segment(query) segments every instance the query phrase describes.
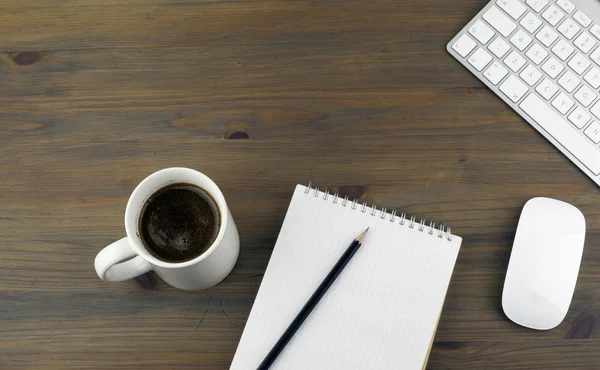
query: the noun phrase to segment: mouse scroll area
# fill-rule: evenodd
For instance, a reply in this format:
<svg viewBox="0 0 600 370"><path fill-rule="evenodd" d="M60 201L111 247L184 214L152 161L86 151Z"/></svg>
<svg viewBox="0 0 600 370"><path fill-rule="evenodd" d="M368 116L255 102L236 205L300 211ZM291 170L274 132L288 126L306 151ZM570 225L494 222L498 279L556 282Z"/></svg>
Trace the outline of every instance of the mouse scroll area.
<svg viewBox="0 0 600 370"><path fill-rule="evenodd" d="M582 256L586 229L584 216L576 207L558 200L547 198L534 198L527 202L521 213L508 267L502 297L503 309L508 318L519 325L538 330L547 330L558 326L564 319L568 311L574 292Z"/></svg>

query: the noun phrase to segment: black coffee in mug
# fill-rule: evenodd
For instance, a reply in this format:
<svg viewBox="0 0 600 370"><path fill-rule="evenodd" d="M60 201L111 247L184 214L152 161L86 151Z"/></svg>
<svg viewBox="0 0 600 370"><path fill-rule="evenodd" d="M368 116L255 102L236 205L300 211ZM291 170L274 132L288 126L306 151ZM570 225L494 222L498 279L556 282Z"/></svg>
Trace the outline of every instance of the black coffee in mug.
<svg viewBox="0 0 600 370"><path fill-rule="evenodd" d="M215 201L207 192L197 186L185 183L175 183L162 188L155 192L144 204L139 221L140 236L145 247L154 257L166 262L182 262L191 260L203 254L214 242L220 229L221 221L220 213Z"/></svg>

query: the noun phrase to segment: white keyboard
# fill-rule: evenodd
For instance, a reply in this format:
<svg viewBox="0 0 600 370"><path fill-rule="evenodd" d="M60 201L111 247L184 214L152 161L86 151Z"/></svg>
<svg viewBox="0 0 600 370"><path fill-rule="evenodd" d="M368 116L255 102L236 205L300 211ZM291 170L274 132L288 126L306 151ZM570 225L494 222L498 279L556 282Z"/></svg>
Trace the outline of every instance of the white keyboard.
<svg viewBox="0 0 600 370"><path fill-rule="evenodd" d="M448 51L559 149L600 186L600 0L492 0L448 45Z"/></svg>

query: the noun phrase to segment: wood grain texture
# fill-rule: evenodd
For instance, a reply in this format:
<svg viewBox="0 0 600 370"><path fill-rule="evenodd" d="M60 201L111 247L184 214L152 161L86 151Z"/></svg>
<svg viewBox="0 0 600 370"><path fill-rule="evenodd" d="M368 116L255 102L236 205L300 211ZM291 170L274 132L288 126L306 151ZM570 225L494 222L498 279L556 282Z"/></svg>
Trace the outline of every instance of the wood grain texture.
<svg viewBox="0 0 600 370"><path fill-rule="evenodd" d="M231 361L296 183L312 182L362 200L447 222L464 240L427 369L502 369L506 368L593 369L600 360L600 194L596 185L446 53L445 44L488 1L482 0L380 0L376 1L222 0L86 0L0 1L0 171L0 368L171 368L226 369ZM221 284L204 292L177 292L151 273L126 283L105 284L96 277L92 261L101 248L124 235L123 216L126 200L136 184L153 171L170 166L187 166L205 172L221 186L241 234L241 254L233 273ZM565 321L556 329L540 333L515 326L503 315L499 299L521 206L533 196L555 197L578 206L586 216L588 228L584 258L573 303Z"/></svg>

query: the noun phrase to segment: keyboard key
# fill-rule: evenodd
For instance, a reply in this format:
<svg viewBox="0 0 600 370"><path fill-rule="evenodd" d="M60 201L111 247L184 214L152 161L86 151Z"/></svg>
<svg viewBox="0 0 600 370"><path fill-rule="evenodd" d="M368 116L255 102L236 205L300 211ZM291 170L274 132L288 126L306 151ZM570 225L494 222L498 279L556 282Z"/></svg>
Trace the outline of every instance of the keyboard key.
<svg viewBox="0 0 600 370"><path fill-rule="evenodd" d="M580 107L577 107L568 117L569 121L571 121L577 128L581 129L590 121L591 117L587 112Z"/></svg>
<svg viewBox="0 0 600 370"><path fill-rule="evenodd" d="M496 7L492 5L488 10L483 16L483 19L501 34L505 37L507 37L515 30L516 26L512 20Z"/></svg>
<svg viewBox="0 0 600 370"><path fill-rule="evenodd" d="M545 131L556 140L595 175L600 175L600 151L566 123L562 117L552 109L546 105L544 101L532 93L527 96L520 104L520 108Z"/></svg>
<svg viewBox="0 0 600 370"><path fill-rule="evenodd" d="M507 69L503 67L501 63L497 61L496 61L491 64L491 66L485 71L484 75L492 84L496 85L508 74L508 70Z"/></svg>
<svg viewBox="0 0 600 370"><path fill-rule="evenodd" d="M555 79L560 73L564 68L564 67L561 62L560 62L556 59L554 57L550 57L542 67L542 70L548 74L551 78Z"/></svg>
<svg viewBox="0 0 600 370"><path fill-rule="evenodd" d="M539 13L548 3L548 0L527 0L526 3L528 5L535 11Z"/></svg>
<svg viewBox="0 0 600 370"><path fill-rule="evenodd" d="M574 42L575 46L579 48L583 53L588 53L596 43L596 41L591 35L586 32L582 32L577 38Z"/></svg>
<svg viewBox="0 0 600 370"><path fill-rule="evenodd" d="M542 15L542 16L547 22L553 26L556 26L560 20L564 17L564 14L560 9L553 5L552 5L546 9Z"/></svg>
<svg viewBox="0 0 600 370"><path fill-rule="evenodd" d="M483 70L483 68L489 64L489 63L493 58L492 56L483 49L482 48L478 48L468 59L468 61L473 67L479 71Z"/></svg>
<svg viewBox="0 0 600 370"><path fill-rule="evenodd" d="M560 58L561 60L566 61L571 55L575 50L575 48L569 43L563 39L561 39L555 45L552 49L552 52Z"/></svg>
<svg viewBox="0 0 600 370"><path fill-rule="evenodd" d="M477 20L469 29L468 32L472 35L483 44L486 44L495 34L493 30L482 22L481 20Z"/></svg>
<svg viewBox="0 0 600 370"><path fill-rule="evenodd" d="M596 89L600 88L600 71L598 68L594 67L590 69L590 71L585 75L584 79L595 89Z"/></svg>
<svg viewBox="0 0 600 370"><path fill-rule="evenodd" d="M553 100L552 104L560 113L564 115L565 114L573 107L574 103L567 95L561 92L557 97L557 98Z"/></svg>
<svg viewBox="0 0 600 370"><path fill-rule="evenodd" d="M514 75L510 75L500 87L499 89L512 101L516 103L523 97L528 90L528 87L523 83L516 77Z"/></svg>
<svg viewBox="0 0 600 370"><path fill-rule="evenodd" d="M600 65L600 46L599 48L595 48L597 49L591 54L590 55L590 59L591 59L598 65Z"/></svg>
<svg viewBox="0 0 600 370"><path fill-rule="evenodd" d="M581 81L577 78L577 76L570 71L566 71L564 75L558 80L558 84L564 88L568 93L572 93L579 85Z"/></svg>
<svg viewBox="0 0 600 370"><path fill-rule="evenodd" d="M546 78L536 87L536 91L543 97L547 100L550 100L555 94L558 90L558 87L550 80Z"/></svg>
<svg viewBox="0 0 600 370"><path fill-rule="evenodd" d="M458 54L464 58L465 57L477 46L477 44L472 38L465 34L464 33L452 46L452 47Z"/></svg>
<svg viewBox="0 0 600 370"><path fill-rule="evenodd" d="M522 51L532 42L532 38L524 31L520 29L513 35L513 36L510 40L511 43L517 47L517 49L521 50Z"/></svg>
<svg viewBox="0 0 600 370"><path fill-rule="evenodd" d="M595 117L600 119L600 101L595 104L591 109L590 107L590 111Z"/></svg>
<svg viewBox="0 0 600 370"><path fill-rule="evenodd" d="M534 13L530 12L521 20L521 22L520 23L522 27L528 31L528 32L533 33L543 24L542 20L537 17Z"/></svg>
<svg viewBox="0 0 600 370"><path fill-rule="evenodd" d="M510 50L510 46L503 38L499 37L497 37L489 46L488 44L488 48L496 57L501 58Z"/></svg>
<svg viewBox="0 0 600 370"><path fill-rule="evenodd" d="M551 28L549 26L545 25L542 29L536 36L537 39L542 42L542 44L548 47L558 38L558 34Z"/></svg>
<svg viewBox="0 0 600 370"><path fill-rule="evenodd" d="M580 24L584 27L588 27L591 23L592 22L590 18L581 11L579 10L574 14L573 18Z"/></svg>
<svg viewBox="0 0 600 370"><path fill-rule="evenodd" d="M512 51L504 61L504 62L512 71L516 73L517 72L526 64L526 60L518 53L514 51Z"/></svg>
<svg viewBox="0 0 600 370"><path fill-rule="evenodd" d="M568 18L558 27L558 31L562 34L568 39L571 40L581 29L582 28L578 25L572 20Z"/></svg>
<svg viewBox="0 0 600 370"><path fill-rule="evenodd" d="M586 57L579 53L578 53L568 62L568 66L574 70L577 74L581 75L588 68L591 63L589 61Z"/></svg>
<svg viewBox="0 0 600 370"><path fill-rule="evenodd" d="M526 56L530 59L537 65L538 65L548 56L548 52L542 47L538 44L536 43L526 52Z"/></svg>
<svg viewBox="0 0 600 370"><path fill-rule="evenodd" d="M600 125L597 121L593 121L584 132L587 137L588 137L596 144L600 143Z"/></svg>
<svg viewBox="0 0 600 370"><path fill-rule="evenodd" d="M568 0L557 0L556 2L559 7L567 13L569 14L573 12L575 10L575 6Z"/></svg>
<svg viewBox="0 0 600 370"><path fill-rule="evenodd" d="M590 30L591 33L598 39L600 39L600 26L596 24L594 24Z"/></svg>
<svg viewBox="0 0 600 370"><path fill-rule="evenodd" d="M513 19L518 20L521 16L526 10L526 8L520 1L516 0L496 0L496 4L513 18Z"/></svg>
<svg viewBox="0 0 600 370"><path fill-rule="evenodd" d="M530 86L534 86L539 80L543 75L542 74L538 69L533 66L534 65L529 64L521 73L519 76Z"/></svg>
<svg viewBox="0 0 600 370"><path fill-rule="evenodd" d="M583 85L576 93L574 96L576 100L580 102L584 107L588 107L596 98L597 96L590 88L585 85Z"/></svg>

